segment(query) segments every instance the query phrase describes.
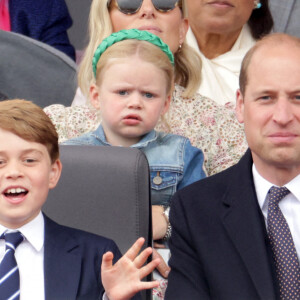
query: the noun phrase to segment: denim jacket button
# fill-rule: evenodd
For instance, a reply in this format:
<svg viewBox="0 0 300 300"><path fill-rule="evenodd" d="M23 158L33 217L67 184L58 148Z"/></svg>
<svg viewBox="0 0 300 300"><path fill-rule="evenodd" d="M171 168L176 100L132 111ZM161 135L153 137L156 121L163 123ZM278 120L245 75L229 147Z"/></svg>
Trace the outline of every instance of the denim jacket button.
<svg viewBox="0 0 300 300"><path fill-rule="evenodd" d="M160 185L163 181L161 177L159 176L155 176L153 179L153 183L157 185Z"/></svg>

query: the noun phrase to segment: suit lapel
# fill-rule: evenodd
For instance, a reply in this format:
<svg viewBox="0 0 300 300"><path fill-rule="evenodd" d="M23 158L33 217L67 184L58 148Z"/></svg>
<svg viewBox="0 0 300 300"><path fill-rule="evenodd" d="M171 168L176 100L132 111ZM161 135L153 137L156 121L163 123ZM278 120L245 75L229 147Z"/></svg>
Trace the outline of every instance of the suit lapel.
<svg viewBox="0 0 300 300"><path fill-rule="evenodd" d="M77 250L78 250L78 243L73 238L66 234L63 227L57 224L45 216L45 233L44 256L45 295L46 300L59 299L76 299L77 292L79 284L81 269L81 257Z"/></svg>
<svg viewBox="0 0 300 300"><path fill-rule="evenodd" d="M237 172L233 172L232 183L233 187L229 187L228 191L223 200L224 207L223 214L223 223L230 237L241 257L245 265L261 299L275 299L275 292L272 274L272 269L270 265L270 259L267 252L268 245L265 226L262 214L258 205L252 174L252 163L251 154L249 150L241 160L239 164L235 167Z"/></svg>

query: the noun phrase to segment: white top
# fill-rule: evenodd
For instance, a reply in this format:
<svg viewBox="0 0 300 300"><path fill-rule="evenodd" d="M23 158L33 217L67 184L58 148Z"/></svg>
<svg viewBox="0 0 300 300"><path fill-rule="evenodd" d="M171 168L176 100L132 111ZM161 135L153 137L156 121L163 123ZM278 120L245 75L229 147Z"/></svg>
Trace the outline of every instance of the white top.
<svg viewBox="0 0 300 300"><path fill-rule="evenodd" d="M283 198L279 203L279 206L287 222L291 232L299 260L300 260L300 187L300 175L299 175L284 186L289 189L290 193ZM253 169L252 167L254 181L258 202L264 216L265 222L267 227L268 194L269 189L274 185L262 177L258 172L253 163Z"/></svg>
<svg viewBox="0 0 300 300"><path fill-rule="evenodd" d="M248 25L245 25L242 30L237 40L231 50L213 59L206 58L201 52L199 48L195 37L190 27L187 34L187 42L200 56L202 60L201 83L198 92L202 95L214 100L215 101L220 104L225 104L230 102L235 104L236 98L236 91L239 86L239 74L242 60L248 50L256 43L252 36Z"/></svg>
<svg viewBox="0 0 300 300"><path fill-rule="evenodd" d="M44 219L41 211L38 216L30 222L17 229L24 235L25 239L17 248L15 252L16 260L19 268L20 278L20 300L29 300L36 299L43 300L45 299L44 284L44 267L43 263L44 257ZM0 261L2 261L5 251L5 240L0 238ZM0 226L0 236L6 231L17 231L15 230L10 230L1 225Z"/></svg>

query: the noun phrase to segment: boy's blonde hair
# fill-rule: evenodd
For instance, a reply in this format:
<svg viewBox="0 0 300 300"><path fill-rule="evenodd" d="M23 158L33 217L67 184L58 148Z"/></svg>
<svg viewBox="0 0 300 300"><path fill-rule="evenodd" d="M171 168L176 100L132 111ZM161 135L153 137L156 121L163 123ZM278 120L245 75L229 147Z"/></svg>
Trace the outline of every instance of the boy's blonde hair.
<svg viewBox="0 0 300 300"><path fill-rule="evenodd" d="M92 60L95 50L102 41L105 38L112 34L112 25L107 4L108 0L93 0L90 8L89 25L89 43L86 49L79 69L78 82L83 94L88 98L90 84L95 83L92 68ZM184 42L181 48L174 54L175 60L175 72L174 79L176 83L186 88L184 94L185 97L190 97L197 91L200 84L201 76L201 59L195 51ZM185 8L185 0L182 0L182 13L183 17L186 17Z"/></svg>
<svg viewBox="0 0 300 300"><path fill-rule="evenodd" d="M145 41L137 40L133 39L129 39L118 42L107 48L100 58L97 65L97 77L96 82L98 86L101 82L106 68L116 60L136 56L143 61L150 63L156 67L164 73L166 80L166 94L169 95L172 91L174 83L174 69L167 55L157 46L149 42Z"/></svg>
<svg viewBox="0 0 300 300"><path fill-rule="evenodd" d="M50 119L40 107L29 101L17 99L2 101L0 103L0 128L10 132L28 141L39 143L46 146L52 163L54 163L59 157L58 135Z"/></svg>

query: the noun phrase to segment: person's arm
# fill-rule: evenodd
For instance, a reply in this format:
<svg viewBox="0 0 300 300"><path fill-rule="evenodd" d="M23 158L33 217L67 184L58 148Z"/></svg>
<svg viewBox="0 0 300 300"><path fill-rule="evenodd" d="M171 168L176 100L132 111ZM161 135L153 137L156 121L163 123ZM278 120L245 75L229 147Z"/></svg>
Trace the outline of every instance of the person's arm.
<svg viewBox="0 0 300 300"><path fill-rule="evenodd" d="M49 13L49 17L42 30L40 35L39 40L47 44L52 46L66 54L75 61L75 52L74 48L71 44L68 36L67 31L72 25L72 20L68 11L67 5L64 0L47 0L49 7L50 11Z"/></svg>
<svg viewBox="0 0 300 300"><path fill-rule="evenodd" d="M182 180L178 183L177 190L179 190L186 186L206 177L206 174L204 170L204 157L203 152L199 148L193 147L188 139L187 139L185 143L184 150L184 169L183 176Z"/></svg>
<svg viewBox="0 0 300 300"><path fill-rule="evenodd" d="M180 193L177 192L172 199L172 203L170 213L170 220L172 227L172 234L169 241L169 245L171 252L171 256L169 262L171 269L168 279L168 285L165 297L166 300L183 299L196 300L200 299L203 300L210 299L209 291L200 259L199 255L194 246L191 229L191 222L189 222L188 212L184 206L184 199L181 200ZM193 231L198 230L193 227Z"/></svg>
<svg viewBox="0 0 300 300"><path fill-rule="evenodd" d="M178 183L177 189L183 188L183 187L203 178L207 176L206 175L203 169L204 156L201 150L195 147L193 147L188 139L186 139L183 150L184 154L184 172L182 180ZM157 205L152 205L153 240L159 240L164 238L167 232L169 224L169 220L164 215L164 207ZM161 262L157 268L159 272L163 277L167 278L170 271L170 267L161 258ZM155 251L153 256L159 257L159 254ZM159 248L160 244L153 244Z"/></svg>
<svg viewBox="0 0 300 300"><path fill-rule="evenodd" d="M153 236L153 240L161 240L166 234L168 226L168 223L166 218L163 213L164 212L164 208L160 205L152 205L152 220ZM161 244L154 242L154 246L153 253L152 255L153 259L159 258L160 259L160 263L159 264L156 268L159 273L165 278L167 278L170 271L170 268L161 256L156 250L155 248L165 248L165 246Z"/></svg>
<svg viewBox="0 0 300 300"><path fill-rule="evenodd" d="M152 248L147 248L139 254L142 246L145 240L143 238L139 238L127 252L113 265L113 252L108 252L104 254L102 259L101 274L102 282L106 295L109 300L124 300L131 299L137 292L147 289L152 289L160 284L156 281L147 282L145 281L141 281L144 277L151 273L160 262L160 259L153 259L149 264L144 265L148 258L152 252Z"/></svg>
<svg viewBox="0 0 300 300"><path fill-rule="evenodd" d="M178 190L196 181L206 177L205 172L203 168L204 158L203 152L199 149L195 147L193 147L188 139L185 139L184 144L182 151L184 154L184 169L182 179L178 182L177 189ZM168 228L168 219L164 215L164 207L157 205L153 205L152 208L153 237L153 240L158 240L164 238Z"/></svg>
<svg viewBox="0 0 300 300"><path fill-rule="evenodd" d="M164 214L163 215L164 210L163 206L159 205L152 205L152 215L153 235L153 241L163 239L166 233L168 225L168 223Z"/></svg>

